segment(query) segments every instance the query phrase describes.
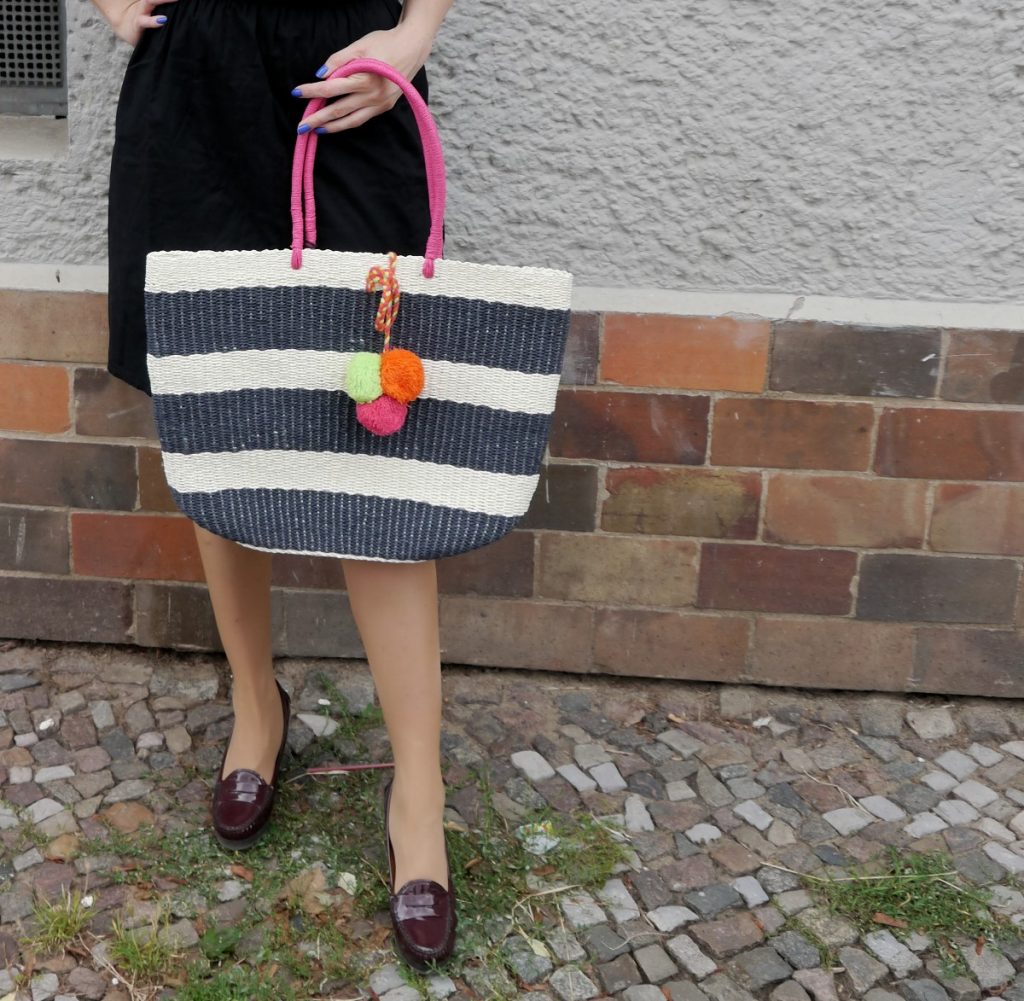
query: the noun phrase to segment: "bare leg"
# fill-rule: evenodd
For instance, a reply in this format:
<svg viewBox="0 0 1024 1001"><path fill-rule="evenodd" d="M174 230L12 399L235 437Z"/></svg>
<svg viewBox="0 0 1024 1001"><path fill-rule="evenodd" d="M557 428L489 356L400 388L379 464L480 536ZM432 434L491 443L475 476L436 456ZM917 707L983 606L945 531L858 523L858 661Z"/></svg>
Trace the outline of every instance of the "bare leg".
<svg viewBox="0 0 1024 1001"><path fill-rule="evenodd" d="M351 606L365 648L391 742L395 765L390 814L390 829L396 862L395 891L410 879L432 879L447 888L443 827L444 793L440 762L441 684L436 567L434 563L396 564L344 559L343 564Z"/></svg>
<svg viewBox="0 0 1024 1001"><path fill-rule="evenodd" d="M247 548L194 525L219 634L232 672L232 699L235 721L222 776L226 777L235 768L244 767L256 770L267 782L271 780L284 725L280 698L275 683L272 664L270 615L270 586L271 554Z"/></svg>

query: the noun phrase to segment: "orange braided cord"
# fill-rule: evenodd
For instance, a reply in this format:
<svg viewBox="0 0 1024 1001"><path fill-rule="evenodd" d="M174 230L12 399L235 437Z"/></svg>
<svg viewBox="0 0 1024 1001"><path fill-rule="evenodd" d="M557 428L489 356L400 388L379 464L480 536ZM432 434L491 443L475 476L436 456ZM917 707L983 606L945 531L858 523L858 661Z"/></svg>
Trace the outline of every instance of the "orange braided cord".
<svg viewBox="0 0 1024 1001"><path fill-rule="evenodd" d="M389 252L387 265L375 265L369 270L366 281L366 290L370 292L378 291L382 293L375 317L374 326L377 331L384 333L384 350L389 350L391 331L398 311L400 292L398 281L395 274L396 252Z"/></svg>

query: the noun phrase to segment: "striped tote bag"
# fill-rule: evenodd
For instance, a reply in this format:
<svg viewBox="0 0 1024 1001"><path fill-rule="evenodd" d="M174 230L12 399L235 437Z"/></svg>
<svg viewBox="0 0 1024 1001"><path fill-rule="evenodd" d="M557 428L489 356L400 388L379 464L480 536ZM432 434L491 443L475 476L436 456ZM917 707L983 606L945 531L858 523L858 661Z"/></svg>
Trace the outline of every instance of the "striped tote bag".
<svg viewBox="0 0 1024 1001"><path fill-rule="evenodd" d="M432 114L410 82L385 62L361 58L336 69L330 76L375 72L399 85L416 113L427 169L432 224L423 257L317 250L312 169L318 134L298 135L292 169L292 248L262 251L154 251L147 254L145 288L148 365L165 475L178 508L207 530L254 549L400 562L426 561L483 546L510 531L525 514L536 488L558 387L569 320L571 275L564 270L461 262L442 257L445 180L442 152ZM308 102L306 116L326 103L320 98Z"/></svg>

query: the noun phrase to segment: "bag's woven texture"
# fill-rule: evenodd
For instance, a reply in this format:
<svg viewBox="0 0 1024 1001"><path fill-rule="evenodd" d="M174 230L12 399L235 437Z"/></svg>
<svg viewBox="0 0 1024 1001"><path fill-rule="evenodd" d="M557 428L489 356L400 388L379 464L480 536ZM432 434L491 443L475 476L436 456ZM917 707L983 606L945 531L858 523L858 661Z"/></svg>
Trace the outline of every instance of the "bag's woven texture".
<svg viewBox="0 0 1024 1001"><path fill-rule="evenodd" d="M305 248L301 269L292 267L292 252L286 251L162 251L148 254L145 293L150 376L165 473L176 503L185 514L214 533L258 549L397 561L427 560L489 544L510 530L527 510L535 489L554 407L569 320L571 276L565 271L474 264L438 258L432 278L423 277L423 257L399 257L395 265L402 298L393 332L394 346L414 350L424 362L424 389L398 433L377 437L356 422L355 403L344 390L346 363L356 351L380 351L381 337L373 325L378 296L365 290L366 273L384 257Z"/></svg>

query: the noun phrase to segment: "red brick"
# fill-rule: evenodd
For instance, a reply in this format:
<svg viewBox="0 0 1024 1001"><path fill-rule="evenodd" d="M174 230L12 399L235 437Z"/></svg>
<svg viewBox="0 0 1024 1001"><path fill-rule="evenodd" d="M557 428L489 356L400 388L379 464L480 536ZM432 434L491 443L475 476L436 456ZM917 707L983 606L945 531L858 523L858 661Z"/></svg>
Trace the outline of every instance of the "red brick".
<svg viewBox="0 0 1024 1001"><path fill-rule="evenodd" d="M326 590L304 590L276 587L272 590L271 615L272 650L275 656L363 658L364 652L345 594ZM135 586L137 611L136 640L140 645L191 650L223 650L207 590L203 585L158 583L140 580Z"/></svg>
<svg viewBox="0 0 1024 1001"><path fill-rule="evenodd" d="M770 388L776 391L854 396L930 397L934 395L940 366L941 331L934 328L883 328L813 321L779 321L775 325L771 364Z"/></svg>
<svg viewBox="0 0 1024 1001"><path fill-rule="evenodd" d="M593 611L587 607L534 601L444 595L440 603L442 660L446 663L454 663L578 672L591 671L592 664Z"/></svg>
<svg viewBox="0 0 1024 1001"><path fill-rule="evenodd" d="M571 317L563 364L561 384L566 385L592 385L596 382L600 347L600 315L596 313L582 313L574 312Z"/></svg>
<svg viewBox="0 0 1024 1001"><path fill-rule="evenodd" d="M76 642L124 643L131 641L132 601L130 585L115 581L81 580L67 577L53 578L23 575L11 576L0 576L0 635L9 638L43 639Z"/></svg>
<svg viewBox="0 0 1024 1001"><path fill-rule="evenodd" d="M513 597L530 597L533 593L534 563L534 535L528 532L515 531L491 544L456 556L438 560L437 565L439 590L443 593L477 594Z"/></svg>
<svg viewBox="0 0 1024 1001"><path fill-rule="evenodd" d="M611 674L644 677L731 682L740 680L743 674L751 623L744 617L667 611L607 609L597 611L594 656L594 667Z"/></svg>
<svg viewBox="0 0 1024 1001"><path fill-rule="evenodd" d="M273 596L274 653L281 656L302 657L365 658L365 652L345 595L325 591L275 590Z"/></svg>
<svg viewBox="0 0 1024 1001"><path fill-rule="evenodd" d="M75 425L77 433L85 436L158 438L153 418L153 402L147 394L110 374L103 368L83 368L76 369L74 385L75 405Z"/></svg>
<svg viewBox="0 0 1024 1001"><path fill-rule="evenodd" d="M720 538L755 538L757 532L761 479L758 474L704 469L667 469L635 467L609 469L606 474L607 497L603 506L601 526L610 532L700 536Z"/></svg>
<svg viewBox="0 0 1024 1001"><path fill-rule="evenodd" d="M75 442L20 439L0 439L0 477L3 483L3 497L7 503L67 507L131 510L135 507L137 488L134 450L126 446Z"/></svg>
<svg viewBox="0 0 1024 1001"><path fill-rule="evenodd" d="M22 290L0 290L0 358L65 362L74 361L102 364L106 362L108 334L107 296L101 293Z"/></svg>
<svg viewBox="0 0 1024 1001"><path fill-rule="evenodd" d="M945 551L1015 555L1024 555L1024 486L993 484L940 483L936 490L929 539L932 549Z"/></svg>
<svg viewBox="0 0 1024 1001"><path fill-rule="evenodd" d="M50 433L64 432L70 427L69 388L67 371L62 366L18 363L0 363L0 429Z"/></svg>
<svg viewBox="0 0 1024 1001"><path fill-rule="evenodd" d="M840 618L794 618L781 617L757 617L754 635L752 665L746 680L757 684L857 690L904 691L908 689L914 666L914 627L909 625L858 621Z"/></svg>
<svg viewBox="0 0 1024 1001"><path fill-rule="evenodd" d="M865 470L868 464L874 418L871 405L775 399L723 399L716 402L713 422L711 460L712 464L760 467Z"/></svg>
<svg viewBox="0 0 1024 1001"><path fill-rule="evenodd" d="M207 587L203 585L157 583L148 581L138 581L135 586L136 628L135 642L142 646L198 650L223 650L221 644Z"/></svg>
<svg viewBox="0 0 1024 1001"><path fill-rule="evenodd" d="M559 393L552 424L550 454L560 457L668 463L699 464L703 462L707 444L707 417L710 405L708 397L590 390L563 389Z"/></svg>
<svg viewBox="0 0 1024 1001"><path fill-rule="evenodd" d="M142 511L176 512L178 509L166 481L163 468L161 450L157 447L138 446L137 450L139 506Z"/></svg>
<svg viewBox="0 0 1024 1001"><path fill-rule="evenodd" d="M706 543L702 546L698 606L710 608L827 614L847 614L852 605L851 584L856 571L857 557L855 553L841 550L809 549L787 549L763 545Z"/></svg>
<svg viewBox="0 0 1024 1001"><path fill-rule="evenodd" d="M949 330L949 350L940 395L949 400L969 402L1015 404L1024 403L1024 333L1011 331L975 330Z"/></svg>
<svg viewBox="0 0 1024 1001"><path fill-rule="evenodd" d="M597 604L676 607L692 604L696 589L697 543L680 540L667 540L589 534L544 534L540 540L540 558L537 595L543 597Z"/></svg>
<svg viewBox="0 0 1024 1001"><path fill-rule="evenodd" d="M124 515L100 513L73 512L71 518L71 532L74 573L82 575L105 577L189 581L202 581L204 577L192 521L180 516L138 514Z"/></svg>
<svg viewBox="0 0 1024 1001"><path fill-rule="evenodd" d="M608 314L606 318L601 363L601 380L630 386L746 392L760 392L764 388L771 328L768 320L722 316L693 317L658 315Z"/></svg>
<svg viewBox="0 0 1024 1001"><path fill-rule="evenodd" d="M906 407L885 410L880 421L875 465L876 471L882 475L938 479L1015 481L1024 480L1024 411L1003 411Z"/></svg>
<svg viewBox="0 0 1024 1001"><path fill-rule="evenodd" d="M964 622L1000 624L1012 622L1019 575L1017 562L1008 559L972 558L926 554L868 553L862 557L858 590L857 617L893 621Z"/></svg>
<svg viewBox="0 0 1024 1001"><path fill-rule="evenodd" d="M851 546L870 548L908 548L921 546L925 527L927 485L922 481L868 478L837 475L819 476L782 473L769 476L765 509L765 540L800 545Z"/></svg>
<svg viewBox="0 0 1024 1001"><path fill-rule="evenodd" d="M916 664L911 686L913 690L945 694L984 695L999 698L1024 698L1024 638L1018 630L946 627L918 627Z"/></svg>
<svg viewBox="0 0 1024 1001"><path fill-rule="evenodd" d="M284 553L276 553L272 560L272 585L293 588L310 588L345 591L345 584L342 562L336 558Z"/></svg>
<svg viewBox="0 0 1024 1001"><path fill-rule="evenodd" d="M69 567L69 553L67 517L66 511L11 507L0 507L0 568L7 570L24 571L53 574L67 574Z"/></svg>
<svg viewBox="0 0 1024 1001"><path fill-rule="evenodd" d="M598 470L596 465L546 462L540 469L539 482L526 515L520 523L520 528L588 532L594 530L596 519Z"/></svg>

